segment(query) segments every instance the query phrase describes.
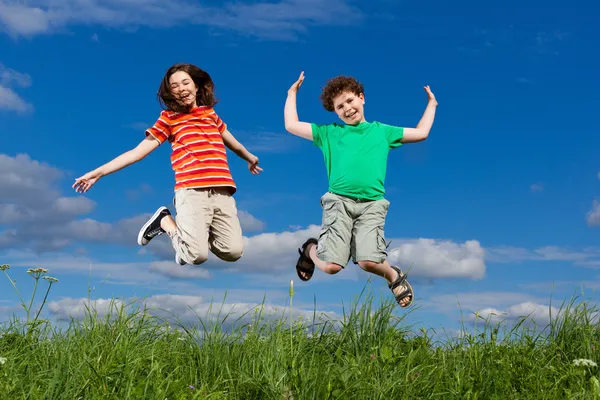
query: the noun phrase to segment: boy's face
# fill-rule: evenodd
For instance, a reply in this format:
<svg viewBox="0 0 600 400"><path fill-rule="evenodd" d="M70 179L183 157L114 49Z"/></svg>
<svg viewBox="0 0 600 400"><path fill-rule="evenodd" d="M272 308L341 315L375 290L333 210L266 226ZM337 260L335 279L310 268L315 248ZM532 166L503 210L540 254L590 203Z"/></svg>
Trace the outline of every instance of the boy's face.
<svg viewBox="0 0 600 400"><path fill-rule="evenodd" d="M354 125L365 121L364 114L364 104L365 102L363 94L358 95L352 92L342 92L333 99L334 110L340 119L347 124Z"/></svg>
<svg viewBox="0 0 600 400"><path fill-rule="evenodd" d="M196 95L198 90L189 74L183 71L178 71L173 73L169 79L170 89L172 94L181 105L196 107Z"/></svg>

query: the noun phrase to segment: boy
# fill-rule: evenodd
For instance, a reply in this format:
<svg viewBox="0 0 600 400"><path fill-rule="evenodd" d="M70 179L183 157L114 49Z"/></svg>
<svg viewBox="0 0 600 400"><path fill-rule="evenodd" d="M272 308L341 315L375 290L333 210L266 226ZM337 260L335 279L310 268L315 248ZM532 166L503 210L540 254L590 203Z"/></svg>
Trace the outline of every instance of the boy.
<svg viewBox="0 0 600 400"><path fill-rule="evenodd" d="M309 238L299 250L300 256L296 265L298 276L306 282L313 276L315 266L329 274L336 274L347 264L351 257L365 271L384 277L397 302L403 307L413 304L414 292L404 273L396 266L390 266L386 259L387 254L384 233L385 220L390 202L384 198L384 184L389 150L399 147L403 144L422 141L428 137L434 120L437 102L428 85L424 88L428 96L428 104L422 118L416 128L402 128L375 122L366 122L364 115L364 86L352 77L339 76L329 80L321 92L321 101L326 110L337 114L344 124L321 125L299 121L296 108L296 95L304 79L303 71L299 78L289 89L284 112L286 130L294 135L310 140L322 150L329 178L329 191L320 198L323 211L322 228L319 238Z"/></svg>

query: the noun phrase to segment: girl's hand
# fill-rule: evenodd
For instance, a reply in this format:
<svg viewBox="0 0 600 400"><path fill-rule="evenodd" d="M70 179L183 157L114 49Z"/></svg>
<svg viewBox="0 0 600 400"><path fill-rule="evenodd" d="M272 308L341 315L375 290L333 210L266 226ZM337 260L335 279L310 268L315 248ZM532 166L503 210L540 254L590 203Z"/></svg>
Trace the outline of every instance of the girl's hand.
<svg viewBox="0 0 600 400"><path fill-rule="evenodd" d="M72 187L74 188L76 192L81 193L87 192L101 177L100 173L95 171L91 171L80 177L76 179Z"/></svg>
<svg viewBox="0 0 600 400"><path fill-rule="evenodd" d="M251 156L249 162L248 160L248 165L249 171L253 174L259 174L259 173L264 170L262 168L258 166L259 161L258 157L254 156Z"/></svg>

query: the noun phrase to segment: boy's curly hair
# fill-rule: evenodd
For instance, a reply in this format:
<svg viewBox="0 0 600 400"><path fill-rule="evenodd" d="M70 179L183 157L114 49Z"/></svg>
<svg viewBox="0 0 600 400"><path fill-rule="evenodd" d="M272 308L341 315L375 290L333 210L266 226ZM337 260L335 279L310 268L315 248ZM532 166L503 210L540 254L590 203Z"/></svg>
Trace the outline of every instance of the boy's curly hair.
<svg viewBox="0 0 600 400"><path fill-rule="evenodd" d="M345 76L338 76L328 80L322 90L320 97L323 106L327 111L332 112L334 111L333 99L343 92L351 92L357 95L364 94L364 86L353 77Z"/></svg>

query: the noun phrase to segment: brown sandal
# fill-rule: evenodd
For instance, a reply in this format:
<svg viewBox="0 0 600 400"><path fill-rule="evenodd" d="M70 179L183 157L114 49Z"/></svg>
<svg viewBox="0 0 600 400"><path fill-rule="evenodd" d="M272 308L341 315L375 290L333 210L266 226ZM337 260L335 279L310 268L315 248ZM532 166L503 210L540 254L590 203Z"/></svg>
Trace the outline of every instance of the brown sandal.
<svg viewBox="0 0 600 400"><path fill-rule="evenodd" d="M309 238L302 246L298 251L300 255L297 262L296 267L297 273L300 279L304 281L310 280L314 272L315 267L314 263L310 257L306 255L305 250L309 244L313 244L317 245L318 243L317 239L313 238ZM299 272L303 272L310 275L308 278L303 277ZM304 266L303 263L307 263L311 265L308 267Z"/></svg>
<svg viewBox="0 0 600 400"><path fill-rule="evenodd" d="M407 275L406 275L396 266L391 266L398 274L398 276L394 282L387 285L393 293L394 289L402 285L406 286L406 289L399 293L394 295L397 303L404 308L409 307L413 303L414 297L414 291L407 279ZM409 297L410 301L405 305L401 305L400 302L404 297Z"/></svg>

